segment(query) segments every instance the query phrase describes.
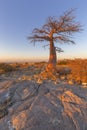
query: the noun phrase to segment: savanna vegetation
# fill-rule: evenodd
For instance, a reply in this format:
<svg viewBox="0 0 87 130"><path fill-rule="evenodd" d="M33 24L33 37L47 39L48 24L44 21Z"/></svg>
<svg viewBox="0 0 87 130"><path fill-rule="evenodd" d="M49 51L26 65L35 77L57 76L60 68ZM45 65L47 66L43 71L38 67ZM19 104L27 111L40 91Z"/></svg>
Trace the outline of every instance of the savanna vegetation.
<svg viewBox="0 0 87 130"><path fill-rule="evenodd" d="M57 79L69 82L69 81L75 84L76 82L76 84L87 83L87 59L62 59L64 60L60 60L58 61L56 66L57 70ZM25 76L24 75L26 76L26 74L29 78L29 76L36 77L37 77L38 80L38 78L40 73L42 73L45 68L46 67L48 63L46 62L41 62L31 63L25 62L27 63L15 63L11 64L1 63L0 66L0 74L4 74L9 72L10 73L15 72L19 72L20 75L23 76L21 75ZM43 76L41 75L44 81L44 76L46 80L46 74L47 73L43 74ZM49 77L50 80L53 77Z"/></svg>
<svg viewBox="0 0 87 130"><path fill-rule="evenodd" d="M1 74L14 71L16 70L16 67L6 63L0 63L0 74Z"/></svg>
<svg viewBox="0 0 87 130"><path fill-rule="evenodd" d="M72 71L71 72L71 76L70 74L69 79L71 79L75 82L79 83L79 84L83 82L87 83L87 59L75 59L73 60L67 60L67 66L69 66L70 67Z"/></svg>

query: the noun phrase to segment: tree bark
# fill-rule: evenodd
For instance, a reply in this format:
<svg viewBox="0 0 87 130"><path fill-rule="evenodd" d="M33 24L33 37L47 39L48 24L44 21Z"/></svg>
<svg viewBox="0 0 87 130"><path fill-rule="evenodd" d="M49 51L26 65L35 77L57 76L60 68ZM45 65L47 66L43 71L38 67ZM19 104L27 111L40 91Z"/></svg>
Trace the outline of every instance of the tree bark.
<svg viewBox="0 0 87 130"><path fill-rule="evenodd" d="M56 51L53 41L50 41L50 52L49 61L47 66L47 70L51 70L49 71L53 70L52 71L56 69L57 58L56 55Z"/></svg>

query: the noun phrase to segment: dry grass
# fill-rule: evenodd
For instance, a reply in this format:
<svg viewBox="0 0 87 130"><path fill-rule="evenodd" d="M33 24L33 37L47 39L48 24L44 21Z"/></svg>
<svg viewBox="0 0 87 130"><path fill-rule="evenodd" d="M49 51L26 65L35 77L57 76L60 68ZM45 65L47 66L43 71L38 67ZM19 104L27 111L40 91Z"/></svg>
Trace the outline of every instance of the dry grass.
<svg viewBox="0 0 87 130"><path fill-rule="evenodd" d="M36 78L38 79L40 76L40 79L42 75L42 78L47 79L51 79L49 80L53 79L55 80L57 78L61 78L61 76L64 80L67 79L69 81L73 81L75 83L79 83L84 82L82 83L87 83L87 59L76 59L72 60L64 60L58 61L57 68L58 69L58 73L53 75L55 75L54 77L52 74L48 74L46 73L48 72L44 71L46 67L47 63L45 62L29 63L28 62L24 63L20 63L6 64L0 64L0 74L5 73L3 74L10 72L10 74L13 73L12 76L15 74L16 75L18 75L18 73L21 77L28 76L27 78L31 79ZM32 77L34 78L30 78L30 76ZM71 69L71 74L70 72ZM59 77L58 75L59 72Z"/></svg>

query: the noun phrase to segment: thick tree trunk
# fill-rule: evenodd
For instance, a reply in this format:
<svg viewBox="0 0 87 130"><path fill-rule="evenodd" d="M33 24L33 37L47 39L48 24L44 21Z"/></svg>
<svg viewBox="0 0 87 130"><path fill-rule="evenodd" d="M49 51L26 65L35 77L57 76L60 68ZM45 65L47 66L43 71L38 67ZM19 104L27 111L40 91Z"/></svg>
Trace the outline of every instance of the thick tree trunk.
<svg viewBox="0 0 87 130"><path fill-rule="evenodd" d="M57 59L56 54L56 50L53 42L50 42L50 52L49 61L47 66L47 70L51 70L50 71L52 70L53 72L56 68Z"/></svg>

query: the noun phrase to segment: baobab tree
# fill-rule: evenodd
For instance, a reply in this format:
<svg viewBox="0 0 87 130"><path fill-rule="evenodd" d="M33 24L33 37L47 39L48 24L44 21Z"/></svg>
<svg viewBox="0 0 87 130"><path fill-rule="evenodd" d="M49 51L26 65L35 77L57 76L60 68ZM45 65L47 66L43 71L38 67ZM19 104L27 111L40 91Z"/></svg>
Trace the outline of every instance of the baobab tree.
<svg viewBox="0 0 87 130"><path fill-rule="evenodd" d="M73 13L74 11L72 8L71 10L64 12L64 14L58 18L56 17L49 17L46 23L47 24L44 24L41 28L37 28L33 29L32 34L31 36L28 36L28 40L31 40L29 41L34 43L37 42L41 42L46 41L50 43L46 45L49 45L50 47L50 52L48 64L46 68L48 70L54 70L56 69L56 65L57 61L56 51L61 51L61 48L57 48L55 45L55 43L70 43L74 44L75 43L72 39L73 34L80 31L81 30L81 26L80 23L75 21L75 17Z"/></svg>

